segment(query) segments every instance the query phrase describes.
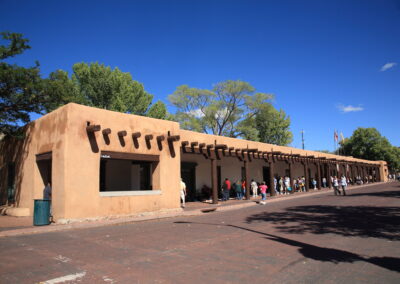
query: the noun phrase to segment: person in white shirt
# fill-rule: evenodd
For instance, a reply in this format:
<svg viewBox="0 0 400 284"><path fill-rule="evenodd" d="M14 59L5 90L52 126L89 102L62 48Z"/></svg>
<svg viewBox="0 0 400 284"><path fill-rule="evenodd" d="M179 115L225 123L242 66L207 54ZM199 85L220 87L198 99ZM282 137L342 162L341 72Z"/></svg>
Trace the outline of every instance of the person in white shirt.
<svg viewBox="0 0 400 284"><path fill-rule="evenodd" d="M347 180L345 176L342 176L341 181L341 185L343 192L344 197L346 194Z"/></svg>
<svg viewBox="0 0 400 284"><path fill-rule="evenodd" d="M339 184L338 180L336 176L335 177L334 175L332 184L334 189L334 194L337 195L339 194L340 196L341 193L339 189Z"/></svg>
<svg viewBox="0 0 400 284"><path fill-rule="evenodd" d="M252 180L250 186L251 184L252 193L253 191L253 196L254 198L258 196L258 186L256 182L255 183L254 179Z"/></svg>
<svg viewBox="0 0 400 284"><path fill-rule="evenodd" d="M186 189L186 185L181 178L180 189L180 196L182 203L182 207L185 208L185 203Z"/></svg>

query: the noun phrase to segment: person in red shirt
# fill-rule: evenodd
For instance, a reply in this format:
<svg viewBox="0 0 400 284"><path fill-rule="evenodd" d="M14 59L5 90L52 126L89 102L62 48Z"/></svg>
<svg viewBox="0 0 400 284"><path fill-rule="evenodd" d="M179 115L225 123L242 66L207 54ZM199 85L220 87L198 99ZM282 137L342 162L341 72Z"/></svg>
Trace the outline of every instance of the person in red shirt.
<svg viewBox="0 0 400 284"><path fill-rule="evenodd" d="M265 183L265 181L263 181L261 185L259 187L261 193L262 199L261 203L264 204L265 204L266 196L266 194L268 187Z"/></svg>
<svg viewBox="0 0 400 284"><path fill-rule="evenodd" d="M229 198L231 187L231 183L229 179L227 178L226 177L223 185L223 196L222 201L226 201L230 199Z"/></svg>

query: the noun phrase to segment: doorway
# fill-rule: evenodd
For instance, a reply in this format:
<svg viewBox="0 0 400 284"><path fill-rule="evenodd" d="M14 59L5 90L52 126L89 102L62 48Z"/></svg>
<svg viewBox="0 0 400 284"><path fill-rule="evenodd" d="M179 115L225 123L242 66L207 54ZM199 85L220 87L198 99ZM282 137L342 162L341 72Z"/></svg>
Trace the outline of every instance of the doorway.
<svg viewBox="0 0 400 284"><path fill-rule="evenodd" d="M182 162L181 165L181 177L183 181L186 185L187 196L186 197L187 201L195 201L197 200L196 179L196 169L197 163L186 162Z"/></svg>
<svg viewBox="0 0 400 284"><path fill-rule="evenodd" d="M271 193L271 190L269 186L271 184L270 181L271 177L270 176L270 168L268 167L263 167L263 182L264 180L267 186L268 184L268 188L267 192Z"/></svg>

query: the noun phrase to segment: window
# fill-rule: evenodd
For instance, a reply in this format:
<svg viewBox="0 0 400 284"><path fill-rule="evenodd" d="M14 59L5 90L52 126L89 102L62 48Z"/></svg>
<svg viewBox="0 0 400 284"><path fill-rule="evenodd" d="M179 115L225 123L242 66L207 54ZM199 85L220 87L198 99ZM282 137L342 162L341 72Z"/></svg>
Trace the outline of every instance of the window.
<svg viewBox="0 0 400 284"><path fill-rule="evenodd" d="M99 183L100 187L99 192L146 192L157 190L159 190L159 156L153 155L144 155L127 153L109 152L101 152L100 169L100 178Z"/></svg>

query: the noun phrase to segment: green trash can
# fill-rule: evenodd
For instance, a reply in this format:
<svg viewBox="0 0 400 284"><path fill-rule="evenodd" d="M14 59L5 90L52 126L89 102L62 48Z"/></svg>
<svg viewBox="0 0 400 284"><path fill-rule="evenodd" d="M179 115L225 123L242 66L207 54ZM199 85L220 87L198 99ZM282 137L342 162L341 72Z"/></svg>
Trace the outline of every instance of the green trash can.
<svg viewBox="0 0 400 284"><path fill-rule="evenodd" d="M51 201L50 200L36 199L34 201L34 212L33 225L36 226L49 225L50 223L50 205Z"/></svg>

